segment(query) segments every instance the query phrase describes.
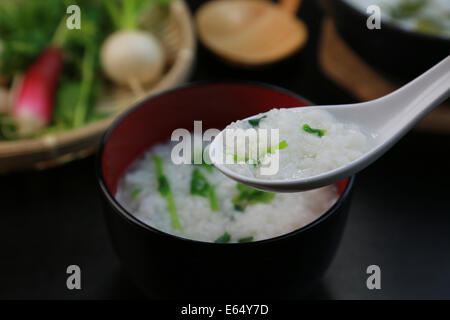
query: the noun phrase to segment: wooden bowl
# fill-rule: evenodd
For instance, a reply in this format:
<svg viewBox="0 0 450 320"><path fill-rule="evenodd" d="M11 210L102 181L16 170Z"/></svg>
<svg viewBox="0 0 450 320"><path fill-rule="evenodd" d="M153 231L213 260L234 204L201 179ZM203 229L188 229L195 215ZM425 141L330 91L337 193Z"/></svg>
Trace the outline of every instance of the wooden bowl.
<svg viewBox="0 0 450 320"><path fill-rule="evenodd" d="M206 47L224 60L234 65L249 67L255 67L274 63L288 57L302 48L307 40L308 31L306 25L295 16L300 0L281 0L279 4L266 0L216 0L204 3L198 10L195 19L199 38Z"/></svg>
<svg viewBox="0 0 450 320"><path fill-rule="evenodd" d="M115 110L113 115L109 117L73 130L30 139L0 142L0 173L31 169L43 169L56 166L73 160L85 157L93 153L97 149L100 139L104 132L118 115L137 101L136 95L126 88L111 87L99 98L98 109L106 108ZM192 19L188 8L183 0L176 0L171 5L168 20L155 32L167 50L169 56L170 64L164 76L154 85L150 88L145 90L145 96L152 95L177 86L186 81L190 74L194 60L196 43Z"/></svg>

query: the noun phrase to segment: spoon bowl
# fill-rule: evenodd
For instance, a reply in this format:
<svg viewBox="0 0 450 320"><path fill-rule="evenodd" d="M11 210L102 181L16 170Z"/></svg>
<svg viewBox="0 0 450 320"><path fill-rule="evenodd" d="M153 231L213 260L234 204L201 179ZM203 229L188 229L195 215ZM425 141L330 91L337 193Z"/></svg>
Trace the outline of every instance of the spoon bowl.
<svg viewBox="0 0 450 320"><path fill-rule="evenodd" d="M450 55L434 67L401 88L379 99L361 103L342 105L333 105L305 107L329 112L339 121L343 123L350 123L358 125L368 138L369 142L369 150L359 158L341 167L313 176L304 178L281 180L270 180L258 179L241 175L226 167L219 159L219 148L223 148L223 130L212 142L209 149L209 155L212 162L222 173L239 182L264 191L285 192L294 192L303 191L320 187L334 183L360 171L368 166L380 157L388 150L417 123L450 95ZM249 120L257 116L244 119Z"/></svg>

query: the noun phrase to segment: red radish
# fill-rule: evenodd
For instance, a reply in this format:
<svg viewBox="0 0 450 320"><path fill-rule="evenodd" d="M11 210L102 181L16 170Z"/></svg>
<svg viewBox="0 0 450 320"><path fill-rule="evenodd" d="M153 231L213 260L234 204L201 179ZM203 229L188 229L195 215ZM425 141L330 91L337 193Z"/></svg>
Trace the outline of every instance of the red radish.
<svg viewBox="0 0 450 320"><path fill-rule="evenodd" d="M61 73L63 64L63 53L61 49L54 47L47 47L27 70L17 92L11 112L17 123L19 134L23 136L34 134L49 124L52 118L55 91L57 87Z"/></svg>

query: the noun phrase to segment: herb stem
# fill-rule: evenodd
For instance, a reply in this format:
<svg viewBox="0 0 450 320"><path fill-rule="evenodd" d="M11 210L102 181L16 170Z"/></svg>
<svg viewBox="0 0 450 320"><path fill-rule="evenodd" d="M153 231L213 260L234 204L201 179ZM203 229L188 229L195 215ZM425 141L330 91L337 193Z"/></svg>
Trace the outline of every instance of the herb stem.
<svg viewBox="0 0 450 320"><path fill-rule="evenodd" d="M136 29L137 25L136 8L136 1L134 0L125 0L127 1L123 1L123 10L124 16L122 28L125 29Z"/></svg>
<svg viewBox="0 0 450 320"><path fill-rule="evenodd" d="M210 203L212 211L217 211L218 209L217 199L215 193L214 188L210 186L208 192L209 190L209 195Z"/></svg>
<svg viewBox="0 0 450 320"><path fill-rule="evenodd" d="M85 51L82 63L82 78L79 98L75 108L73 123L73 127L79 127L83 125L86 119L88 110L89 102L89 97L92 89L94 78L94 68L95 50L92 44L88 44L85 48Z"/></svg>
<svg viewBox="0 0 450 320"><path fill-rule="evenodd" d="M51 40L51 45L60 48L62 48L67 37L68 27L67 29L66 22L66 18L64 17L60 22Z"/></svg>
<svg viewBox="0 0 450 320"><path fill-rule="evenodd" d="M172 193L171 191L169 182L167 178L164 174L163 167L163 163L161 157L157 156L158 155L153 155L153 160L155 164L156 174L157 172L158 186L158 190L163 197L166 198L171 219L172 225L175 229L182 229L178 219L176 208Z"/></svg>
<svg viewBox="0 0 450 320"><path fill-rule="evenodd" d="M105 0L104 2L105 6L116 29L121 29L122 26L121 25L120 13L118 8L116 4L115 5L115 0Z"/></svg>
<svg viewBox="0 0 450 320"><path fill-rule="evenodd" d="M192 176L190 194L209 198L210 202L211 210L216 212L218 208L217 199L215 193L214 188L208 181L201 171L196 167L192 173Z"/></svg>
<svg viewBox="0 0 450 320"><path fill-rule="evenodd" d="M178 218L174 201L172 193L171 192L167 194L166 198L168 203L172 224L175 229L181 229L181 226L179 222Z"/></svg>
<svg viewBox="0 0 450 320"><path fill-rule="evenodd" d="M275 193L269 192L260 191L242 184L238 183L236 186L239 192L237 196L232 199L232 203L234 204L234 209L237 211L244 211L247 206L250 205L260 203L268 203L275 197Z"/></svg>

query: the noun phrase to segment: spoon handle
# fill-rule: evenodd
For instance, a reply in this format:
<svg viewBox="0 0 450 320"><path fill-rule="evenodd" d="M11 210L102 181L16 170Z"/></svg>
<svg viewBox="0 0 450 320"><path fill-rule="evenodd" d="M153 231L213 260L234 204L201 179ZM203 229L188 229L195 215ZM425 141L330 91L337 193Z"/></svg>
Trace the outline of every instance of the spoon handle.
<svg viewBox="0 0 450 320"><path fill-rule="evenodd" d="M423 74L399 89L381 98L376 100L377 108L379 112L392 115L383 126L386 131L394 130L390 133L397 131L405 132L411 128L443 101L450 96L450 55L444 59L429 70Z"/></svg>

